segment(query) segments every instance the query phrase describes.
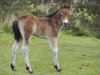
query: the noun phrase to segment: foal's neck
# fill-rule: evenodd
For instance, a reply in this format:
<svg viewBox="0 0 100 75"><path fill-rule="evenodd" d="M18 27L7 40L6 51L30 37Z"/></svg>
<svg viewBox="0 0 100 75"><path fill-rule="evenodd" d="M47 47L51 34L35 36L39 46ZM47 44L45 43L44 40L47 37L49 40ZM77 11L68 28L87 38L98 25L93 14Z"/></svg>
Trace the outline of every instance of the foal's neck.
<svg viewBox="0 0 100 75"><path fill-rule="evenodd" d="M57 25L58 28L61 28L62 27L62 23L61 18L59 14L59 11L61 10L58 10L53 13L47 16L50 20L51 19L52 22L56 24L54 25Z"/></svg>

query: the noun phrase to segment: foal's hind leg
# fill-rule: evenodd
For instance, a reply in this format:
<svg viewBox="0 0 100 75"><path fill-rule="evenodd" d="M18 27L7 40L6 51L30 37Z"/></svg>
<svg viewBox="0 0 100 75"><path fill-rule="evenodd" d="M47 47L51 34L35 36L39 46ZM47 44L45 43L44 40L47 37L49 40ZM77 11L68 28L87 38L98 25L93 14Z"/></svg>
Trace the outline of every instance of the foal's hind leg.
<svg viewBox="0 0 100 75"><path fill-rule="evenodd" d="M18 48L18 44L19 44L17 40L16 40L13 46L12 51L12 61L11 66L12 70L14 70L15 72L16 68L15 69L16 62L16 55Z"/></svg>
<svg viewBox="0 0 100 75"><path fill-rule="evenodd" d="M53 56L55 67L58 71L59 73L61 70L61 68L58 61L58 52L57 54L58 50L57 39L55 38L49 38L48 41L49 39L50 48L51 46Z"/></svg>
<svg viewBox="0 0 100 75"><path fill-rule="evenodd" d="M29 72L31 75L33 73L32 69L30 65L28 54L29 41L30 40L23 39L23 44L22 49L24 56L24 57L26 64L26 68Z"/></svg>

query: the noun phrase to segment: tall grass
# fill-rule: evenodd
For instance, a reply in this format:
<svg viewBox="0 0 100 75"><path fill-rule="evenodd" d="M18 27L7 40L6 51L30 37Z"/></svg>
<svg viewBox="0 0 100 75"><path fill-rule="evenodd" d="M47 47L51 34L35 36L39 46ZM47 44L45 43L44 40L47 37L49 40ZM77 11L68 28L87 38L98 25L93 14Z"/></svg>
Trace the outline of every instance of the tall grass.
<svg viewBox="0 0 100 75"><path fill-rule="evenodd" d="M3 32L12 33L12 24L13 22L16 18L17 17L12 14L11 16L7 16L4 21L2 21L0 29L2 33Z"/></svg>

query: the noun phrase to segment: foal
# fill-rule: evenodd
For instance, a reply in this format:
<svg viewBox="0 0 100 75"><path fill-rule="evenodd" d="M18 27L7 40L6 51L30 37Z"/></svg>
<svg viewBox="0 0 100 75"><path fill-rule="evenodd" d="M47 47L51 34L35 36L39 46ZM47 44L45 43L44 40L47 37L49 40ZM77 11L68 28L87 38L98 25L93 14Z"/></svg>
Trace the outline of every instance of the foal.
<svg viewBox="0 0 100 75"><path fill-rule="evenodd" d="M58 59L57 50L58 52L57 38L58 34L63 26L67 26L69 14L69 6L65 5L61 5L63 6L60 6L60 9L53 13L44 17L38 17L31 14L23 15L18 18L18 19L13 22L13 26L12 26L14 34L15 40L15 42L12 49L12 61L11 66L12 70L14 70L15 72L16 68L15 69L16 61L16 53L18 49L19 41L23 40L23 44L22 49L24 56L26 64L26 69L30 72L28 73L32 73L33 72L31 67L30 64L28 56L28 51L29 43L31 39L31 36L35 34L35 35L46 38L48 41L52 50L52 51L54 62L55 67L58 71L59 73L61 70L61 68L59 64Z"/></svg>

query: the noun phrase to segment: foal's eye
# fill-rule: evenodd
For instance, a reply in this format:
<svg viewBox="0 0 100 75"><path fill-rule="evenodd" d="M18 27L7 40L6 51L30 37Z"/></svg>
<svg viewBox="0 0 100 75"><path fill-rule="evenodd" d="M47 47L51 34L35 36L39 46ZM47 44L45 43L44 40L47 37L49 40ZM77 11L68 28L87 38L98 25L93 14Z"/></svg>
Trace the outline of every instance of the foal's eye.
<svg viewBox="0 0 100 75"><path fill-rule="evenodd" d="M68 15L71 16L71 14Z"/></svg>
<svg viewBox="0 0 100 75"><path fill-rule="evenodd" d="M64 16L62 14L59 16Z"/></svg>
<svg viewBox="0 0 100 75"><path fill-rule="evenodd" d="M62 12L60 15L61 16L63 16Z"/></svg>

